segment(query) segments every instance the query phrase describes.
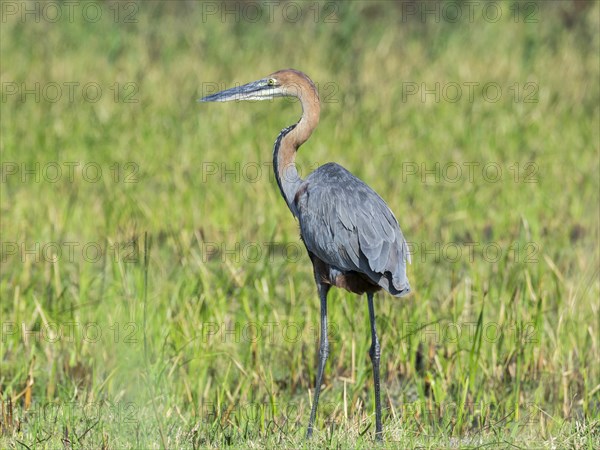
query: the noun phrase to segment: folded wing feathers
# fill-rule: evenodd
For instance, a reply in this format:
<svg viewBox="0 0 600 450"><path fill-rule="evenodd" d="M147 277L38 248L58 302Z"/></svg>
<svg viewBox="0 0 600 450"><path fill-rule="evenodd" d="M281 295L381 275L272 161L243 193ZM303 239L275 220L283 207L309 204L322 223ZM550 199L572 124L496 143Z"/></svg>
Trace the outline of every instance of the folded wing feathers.
<svg viewBox="0 0 600 450"><path fill-rule="evenodd" d="M388 272L391 276L392 282L397 289L403 289L407 282L405 272L405 260L411 261L407 246L394 215L382 199L370 188L339 165L331 163L319 168L306 179L307 192L299 201L298 207L300 224L305 242L308 248L324 261L343 270L359 270L369 276L374 282L379 283Z"/></svg>

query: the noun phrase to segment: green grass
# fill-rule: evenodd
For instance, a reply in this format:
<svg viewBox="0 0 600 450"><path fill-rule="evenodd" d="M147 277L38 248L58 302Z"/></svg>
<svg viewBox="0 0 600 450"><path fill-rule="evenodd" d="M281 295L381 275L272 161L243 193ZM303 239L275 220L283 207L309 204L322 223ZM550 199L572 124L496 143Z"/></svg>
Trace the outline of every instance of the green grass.
<svg viewBox="0 0 600 450"><path fill-rule="evenodd" d="M367 304L363 299L335 289L329 295L330 349L314 441L304 442L318 355L319 306L310 265L294 222L270 173L272 143L280 129L298 120L299 104L285 100L258 103L200 104L195 101L218 84L219 89L251 81L288 66L305 71L319 86L323 103L320 126L297 156L303 174L333 159L376 189L393 209L414 252L409 274L414 294L404 301L380 294L375 305L381 345L385 443L391 447L592 448L600 447L599 252L599 4L572 16L572 2L536 3L534 24L514 19L514 3L499 2L503 15L499 22L484 21L478 8L473 22L422 22L391 2L319 3L319 21L304 3L304 17L296 23L283 20L282 5L256 23L209 15L200 2L158 2L136 4L99 3L104 16L94 24L81 18L81 6L75 6L75 20L39 21L3 12L0 47L2 63L1 305L0 448L38 448L373 447L374 411ZM471 102L467 83L497 83L503 93L492 103L476 88ZM81 97L82 87L95 82L103 91L96 103ZM453 103L453 82L463 88L463 97ZM55 102L51 82L60 84L64 95ZM67 97L69 82L78 82L73 103ZM438 82L439 102L420 88L432 90ZM39 83L40 99L20 91L34 88ZM135 23L122 23L130 11Z"/></svg>

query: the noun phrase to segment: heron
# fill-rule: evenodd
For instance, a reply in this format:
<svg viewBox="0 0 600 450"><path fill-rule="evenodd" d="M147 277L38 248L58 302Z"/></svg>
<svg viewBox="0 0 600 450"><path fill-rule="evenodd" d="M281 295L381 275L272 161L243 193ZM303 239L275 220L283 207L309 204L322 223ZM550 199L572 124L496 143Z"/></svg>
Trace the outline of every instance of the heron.
<svg viewBox="0 0 600 450"><path fill-rule="evenodd" d="M273 73L265 78L200 98L201 102L221 102L251 100L269 100L279 97L296 97L302 106L302 115L298 122L283 129L275 141L273 152L273 168L279 189L293 216L298 220L301 237L313 266L313 272L320 301L320 324L319 357L313 401L306 436L312 437L324 370L329 353L327 321L327 298L330 288L334 286L359 295L366 294L370 324L371 342L369 353L373 371L376 421L375 438L382 441L382 419L380 393L380 345L377 334L373 299L374 293L382 289L396 297L402 297L410 293L410 286L406 271L406 262L410 262L409 249L394 214L381 197L370 187L337 163L330 162L319 167L302 180L294 161L301 145L307 141L317 126L320 118L320 102L318 92L312 80L305 73L292 69L285 69Z"/></svg>

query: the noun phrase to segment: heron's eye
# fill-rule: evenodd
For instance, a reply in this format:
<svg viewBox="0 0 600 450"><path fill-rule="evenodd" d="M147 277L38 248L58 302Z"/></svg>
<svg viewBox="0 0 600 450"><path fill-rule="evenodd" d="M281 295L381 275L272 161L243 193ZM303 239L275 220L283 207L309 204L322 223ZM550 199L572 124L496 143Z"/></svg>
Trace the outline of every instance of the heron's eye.
<svg viewBox="0 0 600 450"><path fill-rule="evenodd" d="M276 84L276 80L272 78L268 79L268 83L267 81L268 86L274 86Z"/></svg>

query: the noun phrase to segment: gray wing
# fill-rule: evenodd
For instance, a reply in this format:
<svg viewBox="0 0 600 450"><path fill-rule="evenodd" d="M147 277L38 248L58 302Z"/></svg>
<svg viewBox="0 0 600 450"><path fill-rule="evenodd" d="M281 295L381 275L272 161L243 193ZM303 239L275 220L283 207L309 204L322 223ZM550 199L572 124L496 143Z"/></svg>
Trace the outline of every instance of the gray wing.
<svg viewBox="0 0 600 450"><path fill-rule="evenodd" d="M380 196L366 184L338 164L330 163L320 167L309 175L296 194L295 203L303 239L308 249L324 262L343 271L353 271L363 273L374 282L395 296L402 296L411 291L406 273L406 261L411 261L408 248L397 221L389 208Z"/></svg>

